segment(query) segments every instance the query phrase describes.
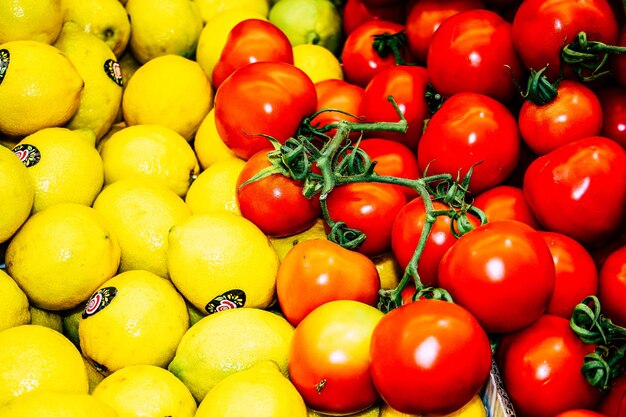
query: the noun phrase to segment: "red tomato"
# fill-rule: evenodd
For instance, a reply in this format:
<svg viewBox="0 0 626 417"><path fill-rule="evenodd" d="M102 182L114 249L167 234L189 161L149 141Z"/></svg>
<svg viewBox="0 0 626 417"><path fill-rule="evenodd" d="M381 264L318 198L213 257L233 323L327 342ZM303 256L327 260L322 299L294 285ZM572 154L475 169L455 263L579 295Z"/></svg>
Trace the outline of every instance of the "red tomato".
<svg viewBox="0 0 626 417"><path fill-rule="evenodd" d="M329 109L335 109L341 111L326 111L314 117L311 123L314 127L321 127L328 124L337 123L343 120L351 122L359 121L359 108L364 92L363 88L345 81L336 79L329 79L315 83L315 87L317 94L317 106L316 110ZM358 138L359 132L355 131L350 134L352 138ZM337 130L333 129L326 133L326 134L332 137Z"/></svg>
<svg viewBox="0 0 626 417"><path fill-rule="evenodd" d="M610 319L617 325L622 326L626 326L626 305L623 300L626 300L626 246L622 246L610 254L604 262L600 270L598 296L602 309L603 314Z"/></svg>
<svg viewBox="0 0 626 417"><path fill-rule="evenodd" d="M553 417L560 412L578 408L593 408L601 396L599 391L586 380L581 371L585 355L592 352L595 347L583 343L570 328L568 320L559 316L544 315L525 328L515 333L504 336L502 340L504 351L499 353L501 371L505 387L516 411L520 416L545 417Z"/></svg>
<svg viewBox="0 0 626 417"><path fill-rule="evenodd" d="M603 110L603 120L602 129L600 135L612 139L620 144L624 148L626 148L626 87L622 87L615 85L600 89L597 94ZM624 70L626 73L626 66Z"/></svg>
<svg viewBox="0 0 626 417"><path fill-rule="evenodd" d="M293 64L293 49L289 40L283 31L268 21L257 19L247 19L234 26L228 36L220 57L213 70L212 81L215 88L219 87L228 76L237 69L249 63L268 61Z"/></svg>
<svg viewBox="0 0 626 417"><path fill-rule="evenodd" d="M482 9L475 9L458 13L443 21L432 37L427 57L428 74L434 88L445 97L464 92L472 92L486 95L504 103L510 102L517 92L512 76L518 79L523 75L523 68L513 46L511 35L511 24L494 12Z"/></svg>
<svg viewBox="0 0 626 417"><path fill-rule="evenodd" d="M268 135L283 143L295 133L302 119L312 114L316 110L317 100L314 84L302 70L290 64L279 62L256 62L238 69L225 80L215 94L215 110L216 128L222 140L240 158L247 159L260 150L271 148L267 139L261 135Z"/></svg>
<svg viewBox="0 0 626 417"><path fill-rule="evenodd" d="M406 31L408 43L412 53L418 61L425 64L430 43L433 34L444 20L462 11L484 8L484 3L480 0L417 0L412 7L406 21Z"/></svg>
<svg viewBox="0 0 626 417"><path fill-rule="evenodd" d="M622 374L615 379L611 388L602 398L596 409L608 417L622 417L626 416L626 374Z"/></svg>
<svg viewBox="0 0 626 417"><path fill-rule="evenodd" d="M279 237L299 233L311 227L321 215L321 210L318 197L307 199L302 192L302 183L279 173L272 174L241 187L243 183L249 180L265 168L271 166L265 149L254 154L245 164L237 180L237 199L242 216L254 223L268 236Z"/></svg>
<svg viewBox="0 0 626 417"><path fill-rule="evenodd" d="M312 239L300 242L288 252L280 266L277 275L277 296L282 311L289 322L296 325L313 310L323 304L334 300L345 299L353 300L374 306L377 304L380 285L380 280L376 266L368 257L360 253L344 248L337 244L323 239Z"/></svg>
<svg viewBox="0 0 626 417"><path fill-rule="evenodd" d="M558 233L541 231L540 233L550 250L555 266L555 286L547 308L546 313L570 319L575 306L588 296L597 294L598 284L598 274L594 260L588 251L577 241L565 235Z"/></svg>
<svg viewBox="0 0 626 417"><path fill-rule="evenodd" d="M428 75L425 68L417 66L396 66L382 70L376 74L366 86L361 103L359 113L369 122L395 122L400 120L397 111L387 97L392 96L408 123L408 130L404 133L377 131L371 133L373 135L398 141L406 145L412 149L416 149L424 127L424 122L430 115L425 97L428 82Z"/></svg>
<svg viewBox="0 0 626 417"><path fill-rule="evenodd" d="M554 417L608 417L604 414L601 414L594 411L581 409L577 409L573 410L569 410L561 413Z"/></svg>
<svg viewBox="0 0 626 417"><path fill-rule="evenodd" d="M521 137L536 154L543 155L562 145L585 137L598 135L602 129L603 119L603 111L599 99L592 90L579 82L564 80L557 86L558 95L552 102L542 105L537 105L526 99L522 105L518 116L518 120Z"/></svg>
<svg viewBox="0 0 626 417"><path fill-rule="evenodd" d="M461 306L449 302L431 299L421 299L392 310L383 317L373 331L370 350L371 358L371 373L374 384L381 396L393 409L406 414L447 414L459 409L477 394L486 381L491 367L491 351L488 337L475 318Z"/></svg>
<svg viewBox="0 0 626 417"><path fill-rule="evenodd" d="M375 183L353 183L335 187L328 196L327 201L328 211L331 219L336 222L341 221L345 223L347 227L355 229L364 233L366 237L358 251L369 256L374 256L389 251L391 244L391 230L396 216L406 203L406 195L391 184Z"/></svg>
<svg viewBox="0 0 626 417"><path fill-rule="evenodd" d="M615 142L606 138L595 136L578 140L560 147L553 151L534 160L529 166L525 174L523 188L526 199L533 213L539 222L545 229L565 234L584 244L597 244L608 240L618 232L626 213L626 151Z"/></svg>
<svg viewBox="0 0 626 417"><path fill-rule="evenodd" d="M384 313L371 306L351 300L330 301L312 311L295 329L288 358L290 380L295 386L309 408L320 412L345 415L359 412L373 405L379 398L370 375L370 366L369 347L373 330L382 318Z"/></svg>
<svg viewBox="0 0 626 417"><path fill-rule="evenodd" d="M501 220L514 220L519 221L528 225L535 229L539 229L539 225L537 221L534 217L524 197L522 188L506 185L502 185L486 190L475 197L473 205L483 211L490 222Z"/></svg>
<svg viewBox="0 0 626 417"><path fill-rule="evenodd" d="M345 35L349 34L361 24L371 20L384 20L394 22L400 24L404 22L406 15L404 5L401 3L394 5L383 7L374 7L366 6L362 0L347 0L343 10L343 31Z"/></svg>
<svg viewBox="0 0 626 417"><path fill-rule="evenodd" d="M504 105L489 97L475 93L459 93L447 99L430 120L419 143L417 154L421 173L428 167L428 175L448 173L455 175L459 172L462 179L472 166L480 162L474 169L469 188L474 193L479 193L504 182L514 170L519 159L520 142L517 124L512 114Z"/></svg>

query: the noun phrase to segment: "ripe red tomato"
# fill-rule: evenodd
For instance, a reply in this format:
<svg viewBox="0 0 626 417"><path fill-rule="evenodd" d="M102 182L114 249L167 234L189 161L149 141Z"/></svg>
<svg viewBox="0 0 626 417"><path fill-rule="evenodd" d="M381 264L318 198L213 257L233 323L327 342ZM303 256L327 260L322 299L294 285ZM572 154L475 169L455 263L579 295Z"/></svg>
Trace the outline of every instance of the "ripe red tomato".
<svg viewBox="0 0 626 417"><path fill-rule="evenodd" d="M461 92L472 92L486 95L504 103L510 102L517 92L512 76L518 79L523 76L523 68L513 46L511 34L511 24L494 12L482 9L474 9L458 13L443 21L432 37L427 57L428 75L436 91L448 97Z"/></svg>
<svg viewBox="0 0 626 417"><path fill-rule="evenodd" d="M249 180L265 168L271 166L266 150L261 150L249 158L241 171L237 181L237 199L242 216L254 223L268 236L279 237L299 233L311 227L321 215L321 208L317 197L309 199L302 194L302 183L279 173L275 173L258 180L249 183L242 187L243 183Z"/></svg>
<svg viewBox="0 0 626 417"><path fill-rule="evenodd" d="M579 409L573 409L575 410L570 410L562 412L555 416L556 417L608 417L604 414L601 414L597 412L589 410Z"/></svg>
<svg viewBox="0 0 626 417"><path fill-rule="evenodd" d="M584 244L597 244L607 241L619 231L626 213L626 151L615 142L606 138L594 136L563 145L553 151L534 160L526 170L523 188L526 199L533 213L539 222L545 229L565 234Z"/></svg>
<svg viewBox="0 0 626 417"><path fill-rule="evenodd" d="M626 414L626 374L622 374L615 379L610 389L602 398L597 406L597 410L609 417L624 417Z"/></svg>
<svg viewBox="0 0 626 417"><path fill-rule="evenodd" d="M315 87L317 95L317 106L316 111L324 109L334 109L340 111L326 111L315 116L312 120L311 124L315 127L322 127L328 124L338 123L343 120L351 122L359 121L359 109L364 91L362 87L337 79L329 79L315 83ZM355 131L350 133L350 137L355 139L359 137L360 132ZM335 133L337 129L333 129L325 133L332 137Z"/></svg>
<svg viewBox="0 0 626 417"><path fill-rule="evenodd" d="M459 93L447 99L436 113L432 116L418 145L418 161L422 175L428 166L428 175L448 173L455 175L458 171L462 179L472 166L480 162L474 169L469 188L474 193L479 193L504 182L514 170L518 162L520 150L520 141L517 124L513 115L503 104L487 96L475 93Z"/></svg>
<svg viewBox="0 0 626 417"><path fill-rule="evenodd" d="M349 35L353 31L361 24L371 20L384 20L399 23L403 23L406 16L404 4L400 3L389 6L381 7L376 7L366 6L362 0L347 0L344 6L343 13L343 31L345 35Z"/></svg>
<svg viewBox="0 0 626 417"><path fill-rule="evenodd" d="M277 296L282 311L289 322L296 325L318 306L334 300L345 299L353 300L375 306L378 300L378 292L380 288L380 280L376 266L368 257L358 252L346 249L335 243L322 239L312 239L300 242L288 252L280 266L277 275Z"/></svg>
<svg viewBox="0 0 626 417"><path fill-rule="evenodd" d="M494 187L483 192L476 196L474 200L473 205L483 211L490 222L501 220L514 220L519 221L528 225L535 229L539 229L539 225L537 221L534 217L524 197L522 188L508 185L502 185Z"/></svg>
<svg viewBox="0 0 626 417"><path fill-rule="evenodd" d="M374 329L371 341L371 373L374 384L381 396L393 409L406 414L448 414L461 408L481 389L488 377L491 366L491 351L488 337L475 318L465 309L457 304L431 299L421 299L392 310L383 317Z"/></svg>
<svg viewBox="0 0 626 417"><path fill-rule="evenodd" d="M598 296L602 309L603 314L619 326L626 326L626 305L624 302L626 295L626 246L622 246L610 254L604 262L600 270L599 277L599 285Z"/></svg>
<svg viewBox="0 0 626 417"><path fill-rule="evenodd" d="M616 85L612 85L598 90L597 95L600 101L603 111L603 118L602 129L600 135L611 139L617 142L624 148L626 148L626 87L621 87ZM626 66L624 70L626 73Z"/></svg>
<svg viewBox="0 0 626 417"><path fill-rule="evenodd" d="M353 300L341 300L325 303L313 311L295 328L288 359L290 380L295 386L309 408L324 413L345 415L359 412L373 405L379 398L370 375L370 358L369 347L373 330L382 318L384 314L374 307Z"/></svg>
<svg viewBox="0 0 626 417"><path fill-rule="evenodd" d="M257 62L241 67L223 82L215 95L215 118L217 131L225 144L239 157L246 160L261 149L271 148L267 139L260 135L268 135L283 143L295 133L302 119L316 111L317 99L314 84L304 72L293 65L281 62Z"/></svg>

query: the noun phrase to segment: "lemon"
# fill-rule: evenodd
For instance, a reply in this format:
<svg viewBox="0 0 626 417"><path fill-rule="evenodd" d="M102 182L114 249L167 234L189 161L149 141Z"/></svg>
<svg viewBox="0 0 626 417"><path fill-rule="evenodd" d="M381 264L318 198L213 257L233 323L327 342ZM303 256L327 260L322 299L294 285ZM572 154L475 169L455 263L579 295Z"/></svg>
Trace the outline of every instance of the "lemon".
<svg viewBox="0 0 626 417"><path fill-rule="evenodd" d="M83 86L83 81L73 64L61 51L51 45L36 41L22 40L0 44L0 74L0 102L3 108L0 114L0 132L10 136L25 136L44 128L64 125L77 111Z"/></svg>
<svg viewBox="0 0 626 417"><path fill-rule="evenodd" d="M169 371L153 365L133 365L118 370L108 376L97 385L92 395L108 405L116 411L119 417L158 417L162 416L181 417L193 417L197 408L195 400L185 385Z"/></svg>
<svg viewBox="0 0 626 417"><path fill-rule="evenodd" d="M217 210L225 210L240 215L240 213L237 197L237 180L245 164L245 160L233 157L216 162L201 173L194 181L191 185L186 196L185 201L193 214L208 213Z"/></svg>
<svg viewBox="0 0 626 417"><path fill-rule="evenodd" d="M391 252L387 252L373 257L371 258L375 265L378 272L381 283L381 289L393 289L397 287L401 280L404 272L399 265Z"/></svg>
<svg viewBox="0 0 626 417"><path fill-rule="evenodd" d="M223 142L217 130L215 122L215 112L213 107L203 120L198 129L195 135L193 146L201 167L205 169L217 162L225 159L229 159L235 156L234 152Z"/></svg>
<svg viewBox="0 0 626 417"><path fill-rule="evenodd" d="M62 393L51 391L38 391L16 398L0 410L0 417L91 417L95 416L100 417L118 417L115 411L99 400L86 393Z"/></svg>
<svg viewBox="0 0 626 417"><path fill-rule="evenodd" d="M25 166L15 154L3 146L0 146L0 193L3 201L0 207L0 243L9 240L30 215L34 199L34 185L30 176Z"/></svg>
<svg viewBox="0 0 626 417"><path fill-rule="evenodd" d="M339 52L342 30L342 22L340 13L331 0L280 0L270 8L269 20L285 33L293 46L304 44L311 44L320 45L328 49L334 54Z"/></svg>
<svg viewBox="0 0 626 417"><path fill-rule="evenodd" d="M0 299L3 301L0 304L0 331L17 326L30 323L31 319L28 300L25 294L7 273L0 269Z"/></svg>
<svg viewBox="0 0 626 417"><path fill-rule="evenodd" d="M165 367L173 357L178 343L189 326L189 318L184 300L169 281L150 272L141 270L122 272L107 281L90 298L80 319L78 331L82 352L102 372L112 372L127 366L141 364Z"/></svg>
<svg viewBox="0 0 626 417"><path fill-rule="evenodd" d="M196 53L196 60L211 81L213 69L219 60L231 30L239 23L248 19L256 19L267 20L267 16L247 8L235 8L221 12L206 22L199 36Z"/></svg>
<svg viewBox="0 0 626 417"><path fill-rule="evenodd" d="M277 253L281 262L292 248L299 243L306 240L315 239L323 239L327 240L327 237L324 220L318 219L310 228L300 233L288 236L275 238L276 237L269 237L270 241Z"/></svg>
<svg viewBox="0 0 626 417"><path fill-rule="evenodd" d="M327 48L318 44L300 44L293 47L294 61L294 65L304 71L314 83L330 79L336 79L343 80L343 70L340 62L336 56Z"/></svg>
<svg viewBox="0 0 626 417"><path fill-rule="evenodd" d="M304 401L295 387L280 371L279 367L273 361L261 361L248 369L237 372L223 379L207 394L199 405L196 417L226 417L235 416L258 417L307 417L307 411Z"/></svg>
<svg viewBox="0 0 626 417"><path fill-rule="evenodd" d="M101 152L102 148L108 139L114 134L123 129L127 127L126 123L122 121L116 123L112 125L110 130L96 143L96 149L97 149L100 154Z"/></svg>
<svg viewBox="0 0 626 417"><path fill-rule="evenodd" d="M117 0L61 0L65 14L65 21L71 21L76 23L80 29L95 36L104 42L110 49L116 57L120 57L125 50L130 38L131 25L124 5Z"/></svg>
<svg viewBox="0 0 626 417"><path fill-rule="evenodd" d="M77 203L58 204L31 216L9 243L6 253L6 261L7 271L24 291L34 306L55 311L70 309L85 301L98 286L116 273L120 258L120 249L116 239L112 236L104 219L92 208Z"/></svg>
<svg viewBox="0 0 626 417"><path fill-rule="evenodd" d="M94 145L94 135L92 130L73 130L58 127L42 129L24 138L13 150L25 163L35 188L34 196L33 213L60 203L75 203L91 206L102 187L104 182L103 162Z"/></svg>
<svg viewBox="0 0 626 417"><path fill-rule="evenodd" d="M61 30L63 19L63 11L59 0L9 0L0 2L0 35L0 44L11 41L20 40L32 40L45 43L50 44L55 40Z"/></svg>
<svg viewBox="0 0 626 417"><path fill-rule="evenodd" d="M161 0L157 2L150 0L127 0L126 9L131 22L131 31L129 45L131 51L136 59L143 64L156 57L171 54L178 55L189 58L193 57L203 25L203 21L198 7L195 1L189 0Z"/></svg>
<svg viewBox="0 0 626 417"><path fill-rule="evenodd" d="M123 76L123 89L125 89L128 83L136 71L140 68L142 64L137 61L130 51L126 50L119 58L119 62Z"/></svg>
<svg viewBox="0 0 626 417"><path fill-rule="evenodd" d="M57 312L47 310L39 308L34 306L30 306L29 309L31 317L31 321L30 324L34 324L44 326L56 331L62 333L63 329L62 320L62 316Z"/></svg>
<svg viewBox="0 0 626 417"><path fill-rule="evenodd" d="M14 398L36 390L52 390L58 392L88 393L88 381L86 371L80 353L75 346L60 333L43 326L27 324L0 331L0 406Z"/></svg>
<svg viewBox="0 0 626 417"><path fill-rule="evenodd" d="M175 55L166 55L154 59L139 68L128 83L122 99L122 108L124 119L129 126L143 124L153 124L165 126L175 131L190 141L213 104L213 89L208 79L197 62Z"/></svg>
<svg viewBox="0 0 626 417"><path fill-rule="evenodd" d="M288 353L294 330L292 325L284 318L266 310L251 308L239 308L226 310L204 317L188 330L182 338L176 351L176 355L168 367L189 389L199 403L215 385L231 374L248 368L262 360L272 360L278 365L283 375L287 375L287 367Z"/></svg>
<svg viewBox="0 0 626 417"><path fill-rule="evenodd" d="M441 417L487 417L487 411L479 395L475 395L467 404L457 411ZM388 404L384 404L381 408L380 417L429 417L429 415L413 415L402 413L391 408Z"/></svg>
<svg viewBox="0 0 626 417"><path fill-rule="evenodd" d="M97 140L103 137L111 127L119 111L122 98L122 72L114 54L106 43L91 33L82 31L74 22L67 22L54 45L66 55L74 65L84 82L84 86L77 111L65 126L71 129L89 128L95 132Z"/></svg>
<svg viewBox="0 0 626 417"><path fill-rule="evenodd" d="M217 15L225 11L235 9L243 9L251 11L267 17L269 10L269 0L195 0L195 1L199 8L202 18L205 23Z"/></svg>
<svg viewBox="0 0 626 417"><path fill-rule="evenodd" d="M131 177L116 182L105 187L96 199L92 207L109 222L112 231L118 239L121 250L120 272L139 269L146 270L164 278L168 278L166 257L168 233L171 227L189 217L191 213L184 201L175 193L160 182L154 179Z"/></svg>
<svg viewBox="0 0 626 417"><path fill-rule="evenodd" d="M169 235L169 246L167 252L167 262L170 278L179 291L196 307L209 313L215 312L227 307L249 307L266 308L274 302L275 296L276 277L279 264L278 256L265 235L257 226L243 217L227 211L216 211L203 214L195 214L171 228Z"/></svg>
<svg viewBox="0 0 626 417"><path fill-rule="evenodd" d="M199 164L191 145L180 135L169 128L157 125L137 125L123 128L112 135L103 145L100 152L104 163L104 179L106 185L127 177L143 177L157 179L181 197L185 196L192 180L199 172Z"/></svg>
<svg viewBox="0 0 626 417"><path fill-rule="evenodd" d="M376 405L363 411L356 413L347 415L350 417L379 417L380 410L380 406ZM322 413L309 409L308 412L308 417L331 417L331 415L326 414Z"/></svg>

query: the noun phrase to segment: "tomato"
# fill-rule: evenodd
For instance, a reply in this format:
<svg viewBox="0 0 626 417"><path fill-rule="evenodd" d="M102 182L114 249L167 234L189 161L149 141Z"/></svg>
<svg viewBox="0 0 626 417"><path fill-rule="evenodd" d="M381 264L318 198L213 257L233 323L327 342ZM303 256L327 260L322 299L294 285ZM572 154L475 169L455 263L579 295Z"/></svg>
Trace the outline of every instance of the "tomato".
<svg viewBox="0 0 626 417"><path fill-rule="evenodd" d="M626 88L626 54L615 54L611 56L611 67L613 75L615 79L622 87ZM622 26L620 30L619 37L617 44L619 46L626 47L626 26Z"/></svg>
<svg viewBox="0 0 626 417"><path fill-rule="evenodd" d="M355 229L364 233L366 237L362 244L357 250L368 256L374 256L389 251L391 244L391 230L396 216L406 203L405 194L390 184L362 182L343 185L334 188L327 198L328 213L334 222L340 221L345 223L347 227Z"/></svg>
<svg viewBox="0 0 626 417"><path fill-rule="evenodd" d="M428 74L433 86L441 95L448 96L463 92L471 92L483 94L505 103L510 102L517 93L512 77L518 78L522 77L523 71L522 65L514 50L511 35L511 24L494 12L482 9L475 9L458 13L443 21L432 37L427 57Z"/></svg>
<svg viewBox="0 0 626 417"><path fill-rule="evenodd" d="M610 389L602 398L596 409L608 417L622 417L626 416L626 374L622 374L615 379Z"/></svg>
<svg viewBox="0 0 626 417"><path fill-rule="evenodd" d="M552 232L541 231L540 233L550 250L555 266L555 286L547 308L546 313L570 319L575 306L588 296L597 294L598 284L598 274L594 260L588 251L577 241L563 234Z"/></svg>
<svg viewBox="0 0 626 417"><path fill-rule="evenodd" d="M556 98L548 104L537 105L529 100L524 101L518 115L518 120L521 136L525 142L536 154L543 155L562 145L584 137L598 135L602 129L603 119L603 112L601 104L598 98L592 90L579 82L564 80L558 85Z"/></svg>
<svg viewBox="0 0 626 417"><path fill-rule="evenodd" d="M616 85L612 85L601 89L597 92L603 111L603 118L602 129L600 135L612 139L620 144L624 148L626 148L626 87L621 87Z"/></svg>
<svg viewBox="0 0 626 417"><path fill-rule="evenodd" d="M416 149L424 127L424 122L430 115L425 96L428 83L428 75L425 68L417 66L396 66L382 70L373 77L365 88L359 112L368 122L395 122L400 120L399 114L387 97L392 96L408 123L408 129L406 133L375 131L372 135L395 140L404 144L412 149Z"/></svg>
<svg viewBox="0 0 626 417"><path fill-rule="evenodd" d="M302 232L312 226L321 214L321 208L317 197L309 199L302 194L302 183L279 173L275 173L242 186L247 181L271 165L265 149L253 155L245 164L237 180L237 201L242 215L253 223L269 236L278 237L286 236Z"/></svg>
<svg viewBox="0 0 626 417"><path fill-rule="evenodd" d="M225 144L240 158L247 159L259 150L271 148L269 141L261 135L268 135L283 143L295 133L303 118L312 114L316 110L317 98L314 84L304 72L295 66L281 62L257 62L241 67L225 80L217 90L215 96L215 118L217 131Z"/></svg>
<svg viewBox="0 0 626 417"><path fill-rule="evenodd" d="M447 99L436 113L432 116L418 145L417 153L421 174L428 168L428 175L448 173L455 175L459 173L462 179L473 165L481 163L474 168L469 187L472 192L477 194L487 189L503 183L514 170L519 159L520 141L517 124L513 115L504 105L489 97L475 93L459 93Z"/></svg>
<svg viewBox="0 0 626 417"><path fill-rule="evenodd" d="M383 399L394 409L403 413L420 415L424 413L447 414L459 409L477 394L486 381L491 367L491 351L488 337L475 318L465 309L457 304L431 299L421 299L392 310L383 317L374 329L371 340L371 373L374 384Z"/></svg>
<svg viewBox="0 0 626 417"><path fill-rule="evenodd" d="M604 414L601 414L597 412L589 410L580 409L576 409L574 410L570 410L560 413L556 416L554 417L608 417Z"/></svg>
<svg viewBox="0 0 626 417"><path fill-rule="evenodd" d="M293 64L293 50L290 42L285 33L269 21L257 19L247 19L234 26L228 36L220 57L213 70L212 77L213 84L216 89L235 70L249 63L267 61L278 61Z"/></svg>
<svg viewBox="0 0 626 417"><path fill-rule="evenodd" d="M534 217L524 197L522 188L508 185L501 185L487 190L476 196L474 200L473 205L483 211L489 221L506 220L514 220L519 221L528 225L535 229L539 229L539 225L537 221Z"/></svg>
<svg viewBox="0 0 626 417"><path fill-rule="evenodd" d="M534 160L529 166L525 174L523 188L526 199L533 213L539 222L545 229L567 235L586 245L595 245L608 240L618 232L626 214L626 151L615 142L606 138L594 136L563 145L553 151Z"/></svg>
<svg viewBox="0 0 626 417"><path fill-rule="evenodd" d="M315 87L317 95L317 106L316 110L329 109L334 109L340 111L326 111L315 116L310 124L315 127L322 127L328 124L337 123L343 120L351 122L359 121L359 109L364 91L362 87L337 79L329 79L315 83ZM350 137L355 139L359 137L360 132L354 131L350 133ZM330 136L333 136L337 129L333 129L325 133Z"/></svg>
<svg viewBox="0 0 626 417"><path fill-rule="evenodd" d="M624 302L626 295L626 246L622 246L610 254L604 262L600 270L599 277L599 283L598 298L600 302L603 314L619 326L626 326L626 306Z"/></svg>
<svg viewBox="0 0 626 417"><path fill-rule="evenodd" d="M399 24L403 23L406 17L404 5L400 3L384 7L376 7L366 6L362 0L347 0L344 6L342 25L344 34L348 35L361 24L371 20L384 20L394 22Z"/></svg>
<svg viewBox="0 0 626 417"><path fill-rule="evenodd" d="M527 327L517 332L504 336L502 340L503 344L497 349L504 348L498 355L500 368L505 388L516 411L522 417L552 417L561 412L578 408L593 408L600 398L600 392L586 380L581 371L585 355L592 352L595 347L583 343L570 328L568 319L551 315L543 315Z"/></svg>
<svg viewBox="0 0 626 417"><path fill-rule="evenodd" d="M322 239L312 239L303 241L297 244L288 252L280 266L277 275L277 297L283 313L289 322L296 325L318 306L331 301L341 299L355 300L370 305L375 306L378 300L378 292L380 288L380 280L376 266L368 257L358 252L346 249L335 243Z"/></svg>
<svg viewBox="0 0 626 417"><path fill-rule="evenodd" d="M425 64L428 50L433 34L444 20L462 11L484 8L484 3L480 0L417 0L411 8L406 21L406 32L408 43L414 57L420 62Z"/></svg>

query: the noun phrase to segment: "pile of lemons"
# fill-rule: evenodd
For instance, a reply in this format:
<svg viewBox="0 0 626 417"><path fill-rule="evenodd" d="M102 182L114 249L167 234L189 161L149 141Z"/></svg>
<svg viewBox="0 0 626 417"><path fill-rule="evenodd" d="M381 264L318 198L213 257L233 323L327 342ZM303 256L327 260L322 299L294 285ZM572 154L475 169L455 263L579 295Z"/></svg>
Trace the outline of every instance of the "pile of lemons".
<svg viewBox="0 0 626 417"><path fill-rule="evenodd" d="M213 417L230 415L263 416L320 416L308 408L286 374L288 351L294 327L274 311L276 273L282 258L298 240L326 237L321 222L296 238L270 239L240 214L235 195L235 182L244 165L222 142L215 127L211 74L231 29L242 20L253 18L271 20L287 34L293 46L295 63L315 81L343 77L338 54L342 18L331 0L13 0L0 3L0 244L0 417L45 416L142 416ZM389 256L378 262L383 288L397 285L398 270ZM395 411L376 406L359 416L393 416ZM462 415L485 416L481 402Z"/></svg>

